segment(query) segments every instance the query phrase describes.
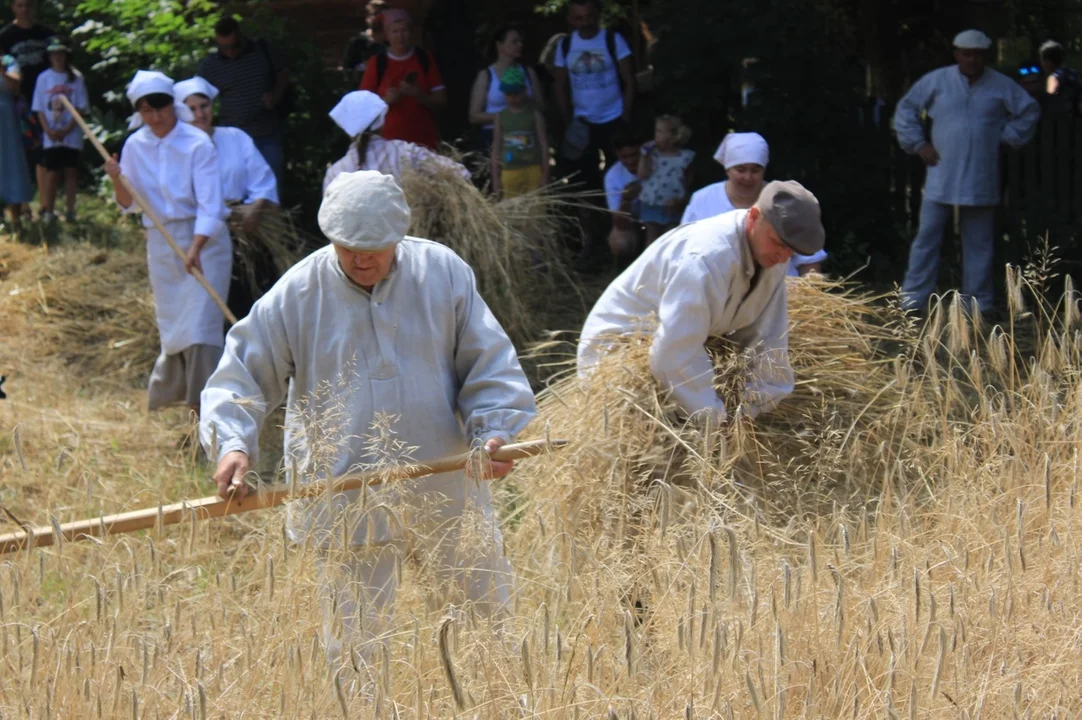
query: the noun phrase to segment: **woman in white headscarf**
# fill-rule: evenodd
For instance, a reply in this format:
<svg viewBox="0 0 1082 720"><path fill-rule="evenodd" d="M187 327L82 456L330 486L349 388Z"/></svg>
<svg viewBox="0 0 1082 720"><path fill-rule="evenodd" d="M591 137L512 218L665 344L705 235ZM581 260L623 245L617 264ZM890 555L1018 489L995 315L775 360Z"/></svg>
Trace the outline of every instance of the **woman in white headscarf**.
<svg viewBox="0 0 1082 720"><path fill-rule="evenodd" d="M227 212L222 199L217 151L207 134L189 124L194 117L186 106L174 101L174 82L160 72L138 71L126 92L136 111L128 127L135 131L124 144L119 161L114 157L104 167L113 182L116 198L126 214L142 211L119 178L123 175L150 206L187 258L182 262L146 215L142 222L147 231L147 260L162 350L154 366L148 386L148 403L150 410L183 403L198 412L200 392L219 361L224 346L224 316L214 301L189 272L197 267L221 298L228 295L232 258L231 240L224 221Z"/></svg>
<svg viewBox="0 0 1082 720"><path fill-rule="evenodd" d="M213 102L219 93L218 89L201 77L196 77L176 83L173 94L176 101L185 105L191 110L193 117L192 124L207 134L217 148L223 201L229 204L240 203L244 208L244 232L251 234L257 231L261 214L280 204L276 179L271 169L249 135L239 128L214 126Z"/></svg>
<svg viewBox="0 0 1082 720"><path fill-rule="evenodd" d="M456 170L468 181L471 177L469 171L462 165L425 147L402 140L386 140L378 134L388 110L388 104L375 93L362 90L348 93L328 114L353 140L347 153L327 170L323 184L323 192L339 174L368 170L376 171L393 177L401 183L401 172L406 168L420 169L428 163Z"/></svg>
<svg viewBox="0 0 1082 720"><path fill-rule="evenodd" d="M688 223L712 217L735 210L749 208L757 201L765 183L765 171L769 161L769 147L764 138L757 133L730 133L723 139L713 158L726 169L728 180L706 186L693 194L681 219L681 223ZM820 271L822 262L826 257L826 252L822 250L810 256L793 254L790 263L789 276L797 276Z"/></svg>

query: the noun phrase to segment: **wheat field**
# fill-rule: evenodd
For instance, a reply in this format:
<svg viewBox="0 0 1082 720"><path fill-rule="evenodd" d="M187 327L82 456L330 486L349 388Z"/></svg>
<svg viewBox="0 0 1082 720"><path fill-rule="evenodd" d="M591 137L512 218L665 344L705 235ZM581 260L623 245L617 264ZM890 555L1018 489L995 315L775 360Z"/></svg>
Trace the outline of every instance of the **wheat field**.
<svg viewBox="0 0 1082 720"><path fill-rule="evenodd" d="M741 718L1074 717L1082 710L1082 603L1079 593L1081 512L1077 507L1082 388L1079 316L1073 289L1040 269L1007 275L1012 317L998 329L974 326L958 303L945 303L919 328L880 299L840 285L805 283L793 295L792 341L798 388L791 401L772 416L722 429L681 426L644 376L645 350L634 342L612 356L590 381L561 378L540 396L541 414L527 435L571 440L567 450L525 462L498 488L506 549L516 574L512 614L497 625L443 594L424 572L405 562L388 648L364 659L349 651L333 666L325 659L314 552L285 541L282 512L269 511L0 556L0 717ZM190 442L191 422L181 410L148 415L141 388L147 353L124 342L133 322L118 314L100 337L90 339L51 293L93 248L54 249L57 267L44 265L47 251L0 242L0 364L9 398L0 402L0 532L211 494L210 471ZM126 310L147 319L133 264ZM741 359L719 350L718 368L736 367ZM58 345L96 342L97 356ZM1059 306L1041 305L1035 297L1063 295Z"/></svg>

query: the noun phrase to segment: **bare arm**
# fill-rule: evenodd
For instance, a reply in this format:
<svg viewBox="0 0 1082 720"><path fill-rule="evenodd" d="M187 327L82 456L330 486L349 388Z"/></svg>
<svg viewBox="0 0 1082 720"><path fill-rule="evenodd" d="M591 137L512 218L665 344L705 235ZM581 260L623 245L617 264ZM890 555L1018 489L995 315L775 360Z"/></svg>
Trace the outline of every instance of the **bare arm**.
<svg viewBox="0 0 1082 720"><path fill-rule="evenodd" d="M623 85L623 117L625 121L630 119L632 113L635 97L636 85L631 56L619 61L619 71Z"/></svg>
<svg viewBox="0 0 1082 720"><path fill-rule="evenodd" d="M501 170L502 128L500 121L499 116L495 116L493 131L493 140L491 150L491 170L493 194L498 200L502 191L502 186L500 174Z"/></svg>
<svg viewBox="0 0 1082 720"><path fill-rule="evenodd" d="M526 69L530 84L533 94L532 98L534 105L538 110L543 111L545 98L541 90L542 86L536 72L531 68Z"/></svg>
<svg viewBox="0 0 1082 720"><path fill-rule="evenodd" d="M556 67L554 73L554 88L557 105L561 115L567 125L571 123L571 107L569 93L569 83L568 72L566 68Z"/></svg>
<svg viewBox="0 0 1082 720"><path fill-rule="evenodd" d="M540 111L535 111L535 122L537 130L537 135L541 156L542 178L542 185L547 186L550 181L549 144L547 129L543 115Z"/></svg>
<svg viewBox="0 0 1082 720"><path fill-rule="evenodd" d="M411 86L407 83L403 83L402 88L404 93L412 97L418 102L428 108L434 110L441 110L447 106L447 90L444 88L429 93L415 86ZM411 88L411 92L405 92L405 88Z"/></svg>
<svg viewBox="0 0 1082 720"><path fill-rule="evenodd" d="M287 70L283 69L277 73L275 80L275 86L272 92L274 105L276 106L281 102L290 83L289 75Z"/></svg>
<svg viewBox="0 0 1082 720"><path fill-rule="evenodd" d="M474 125L484 125L493 123L495 119L495 115L484 111L485 105L485 99L489 75L489 70L486 68L479 72L474 82L471 92L469 111L469 122Z"/></svg>

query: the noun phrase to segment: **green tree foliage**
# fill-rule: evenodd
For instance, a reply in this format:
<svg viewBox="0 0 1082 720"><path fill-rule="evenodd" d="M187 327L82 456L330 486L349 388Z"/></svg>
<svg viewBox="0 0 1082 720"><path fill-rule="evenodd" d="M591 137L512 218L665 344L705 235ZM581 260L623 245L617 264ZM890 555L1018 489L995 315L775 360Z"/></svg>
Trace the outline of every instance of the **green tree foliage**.
<svg viewBox="0 0 1082 720"><path fill-rule="evenodd" d="M126 124L132 110L123 92L137 69L159 70L178 80L191 76L201 58L214 51L213 26L221 15L221 5L211 0L82 0L77 3L53 2L40 7L41 20L73 38L75 45L75 64L84 71L93 108L92 121L98 134L111 150L119 150L126 135ZM325 73L319 53L312 43L290 32L283 21L266 10L266 4L255 0L230 4L247 36L266 38L286 57L297 100L297 109L287 122L286 150L287 168L282 184L283 203L302 206L312 216L318 207L323 173L328 163L342 154L348 141L332 123L326 114L344 90L342 77Z"/></svg>

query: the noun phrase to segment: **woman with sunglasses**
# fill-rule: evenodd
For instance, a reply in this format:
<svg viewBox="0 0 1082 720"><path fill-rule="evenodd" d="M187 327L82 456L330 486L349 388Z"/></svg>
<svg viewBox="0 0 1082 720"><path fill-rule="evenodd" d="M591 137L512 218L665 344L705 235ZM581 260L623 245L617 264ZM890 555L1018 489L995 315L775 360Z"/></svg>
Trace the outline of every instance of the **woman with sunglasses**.
<svg viewBox="0 0 1082 720"><path fill-rule="evenodd" d="M106 163L105 170L113 182L117 201L127 214L141 211L120 177L125 177L150 206L186 255L181 261L147 215L142 218L147 232L147 260L162 350L154 366L148 386L148 405L151 410L184 403L198 414L200 392L219 361L224 347L224 316L213 300L190 273L198 268L220 297L228 297L232 260L231 240L224 220L228 214L223 201L217 150L208 134L190 124L194 118L188 107L174 100L174 81L159 72L137 71L126 93L136 110L128 127L135 131L124 144L119 162L115 157Z"/></svg>

